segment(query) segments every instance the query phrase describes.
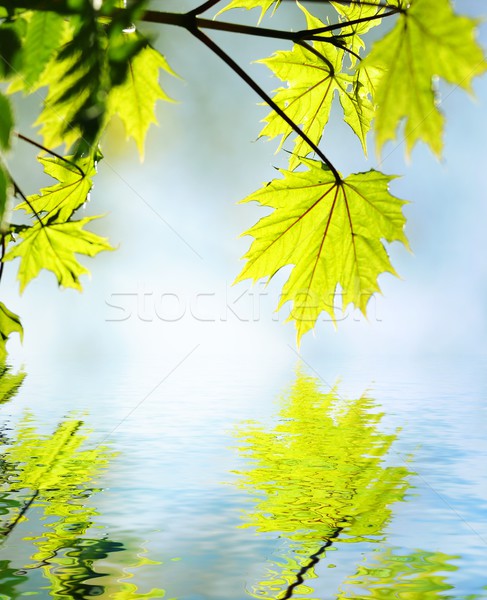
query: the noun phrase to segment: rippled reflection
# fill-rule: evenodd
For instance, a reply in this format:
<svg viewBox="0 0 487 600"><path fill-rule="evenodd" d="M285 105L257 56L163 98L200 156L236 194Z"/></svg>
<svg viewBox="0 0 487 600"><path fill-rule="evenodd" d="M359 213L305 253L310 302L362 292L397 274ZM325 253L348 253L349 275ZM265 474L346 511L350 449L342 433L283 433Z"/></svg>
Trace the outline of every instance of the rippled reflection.
<svg viewBox="0 0 487 600"><path fill-rule="evenodd" d="M381 600L387 598L392 598L408 600L420 600L458 599L458 596L444 593L453 590L454 586L447 582L448 573L459 569L451 562L461 557L448 555L440 552L430 552L419 550L406 555L401 549L386 548L372 553L363 564L358 568L357 573L346 579L336 600L357 599L366 597L372 600ZM475 594L467 596L469 600L474 600L481 597Z"/></svg>
<svg viewBox="0 0 487 600"><path fill-rule="evenodd" d="M289 598L295 593L306 594L314 591L303 583L317 577L314 568L326 553L327 548L336 542L384 542L385 527L389 521L394 503L402 500L409 486L408 477L412 472L405 466L387 466L384 461L397 435L380 431L383 414L379 413L372 399L364 396L356 400L343 400L335 389L325 394L320 388L318 380L299 371L293 385L284 397L276 426L271 431L256 423L247 423L236 432L240 450L251 462L251 467L240 472L239 486L249 491L253 499L253 508L245 516L246 526L254 527L259 532L274 532L289 541L281 557L269 566L264 580L249 591L250 595L260 598Z"/></svg>
<svg viewBox="0 0 487 600"><path fill-rule="evenodd" d="M25 378L25 373L21 372L12 374L11 369L8 365L0 363L0 405L10 400L17 392Z"/></svg>
<svg viewBox="0 0 487 600"><path fill-rule="evenodd" d="M129 548L123 543L110 540L94 530L94 517L100 513L89 503L93 495L101 491L94 483L101 472L107 468L114 455L106 446L87 447L89 433L81 420L69 417L59 423L52 433L41 433L36 426L32 414L26 413L15 429L15 435L11 435L5 426L1 427L0 518L0 599L12 600L29 595L43 595L51 598L74 600L104 595L110 591L110 598L120 600L163 597L164 591L156 588L145 594L139 593L136 584L124 580L132 578L137 567L153 562L139 555L141 548ZM22 383L25 374L13 375L7 367L0 367L0 404L12 398ZM123 553L129 557L121 560L126 568L104 573L97 565L114 553Z"/></svg>

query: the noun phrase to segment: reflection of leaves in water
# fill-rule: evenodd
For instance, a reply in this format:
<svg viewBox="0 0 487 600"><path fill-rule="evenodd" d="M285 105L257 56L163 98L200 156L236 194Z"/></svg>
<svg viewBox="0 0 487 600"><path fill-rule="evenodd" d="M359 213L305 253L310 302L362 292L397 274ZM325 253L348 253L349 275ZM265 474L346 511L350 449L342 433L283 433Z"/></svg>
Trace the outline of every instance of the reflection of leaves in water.
<svg viewBox="0 0 487 600"><path fill-rule="evenodd" d="M17 598L18 594L15 589L19 585L27 581L28 577L17 569L10 566L12 561L4 560L0 560L0 587L1 593L0 598L9 600Z"/></svg>
<svg viewBox="0 0 487 600"><path fill-rule="evenodd" d="M344 582L336 600L359 600L366 598L373 600L383 600L391 598L414 600L438 600L448 598L460 600L458 596L444 595L445 591L452 590L453 586L446 581L448 571L456 571L458 567L449 563L460 557L448 555L440 552L430 552L418 550L410 554L403 554L390 548L379 551L375 551L365 563L359 567L356 574L350 577ZM480 596L469 596L470 600L474 600Z"/></svg>
<svg viewBox="0 0 487 600"><path fill-rule="evenodd" d="M0 362L0 404L4 403L11 399L15 395L25 379L25 373L21 372L15 374L11 373L10 367Z"/></svg>
<svg viewBox="0 0 487 600"><path fill-rule="evenodd" d="M282 559L270 567L267 577L251 594L256 597L289 598L294 592L307 593L311 591L301 584L302 580L315 577L313 566L335 539L342 542L379 541L384 538L384 529L391 516L391 504L403 499L409 485L407 478L410 472L406 467L385 466L383 461L396 437L395 433L385 434L379 430L383 415L375 411L375 402L366 396L354 401L341 401L335 389L327 393L320 390L317 380L300 372L282 404L278 424L270 431L257 424L247 424L236 433L241 452L253 462L251 467L241 472L239 486L253 493L254 507L245 517L246 525L254 527L260 532L274 532L288 539L290 544Z"/></svg>
<svg viewBox="0 0 487 600"><path fill-rule="evenodd" d="M40 433L33 425L33 417L28 413L17 426L15 438L10 439L3 435L0 441L4 447L0 477L0 513L2 520L0 538L4 543L14 534L20 538L2 550L2 554L9 552L16 557L12 560L0 560L0 599L14 600L26 594L38 594L40 589L48 591L49 597L61 600L74 600L103 595L110 589L110 598L118 600L164 597L164 590L154 589L146 594L139 593L136 584L122 581L132 578L136 569L145 564L156 564L120 542L113 542L102 536L89 536L97 510L88 504L90 497L100 490L93 482L107 466L114 455L106 446L86 447L88 432L84 430L82 421L69 418L60 423L52 435ZM97 572L93 565L115 552L126 554L127 567L114 578L108 573ZM0 373L0 402L10 399L21 385L24 374L11 375L5 367ZM43 574L43 582L39 585L38 572ZM31 591L34 583L36 592Z"/></svg>
<svg viewBox="0 0 487 600"><path fill-rule="evenodd" d="M138 587L134 582L126 581L134 578L136 573L140 568L143 572L144 567L150 567L154 565L160 565L161 563L150 559L144 555L145 549L139 548L139 552L125 553L117 564L116 569L103 579L106 597L115 600L131 600L154 599L166 598L165 591L156 587L147 593L138 592ZM176 600L175 598L169 599L166 600Z"/></svg>

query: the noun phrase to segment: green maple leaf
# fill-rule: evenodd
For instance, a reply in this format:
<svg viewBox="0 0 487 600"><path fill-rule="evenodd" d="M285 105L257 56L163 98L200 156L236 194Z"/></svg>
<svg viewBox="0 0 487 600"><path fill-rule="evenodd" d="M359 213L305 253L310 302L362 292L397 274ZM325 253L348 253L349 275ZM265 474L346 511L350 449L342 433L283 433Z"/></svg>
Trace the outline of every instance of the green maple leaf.
<svg viewBox="0 0 487 600"><path fill-rule="evenodd" d="M23 59L22 76L26 90L36 84L50 60L58 50L60 45L63 28L63 17L52 11L34 11L28 23L27 28L23 51Z"/></svg>
<svg viewBox="0 0 487 600"><path fill-rule="evenodd" d="M365 34L371 29L381 23L381 19L376 17L384 12L384 4L379 0L371 0L368 4L357 3L345 4L337 2L330 2L343 20L342 34L347 37L342 39L352 51L357 54L365 48L365 44L361 36ZM356 63L356 58L351 53L350 57L352 65ZM359 21L363 19L365 20L348 26L346 22L355 21Z"/></svg>
<svg viewBox="0 0 487 600"><path fill-rule="evenodd" d="M278 308L289 301L293 304L290 317L295 321L299 341L303 334L312 328L321 312L325 310L334 320L337 286L341 288L342 304L344 309L351 303L365 314L368 301L374 292L381 292L376 278L383 272L395 273L383 244L383 240L388 242L399 241L408 246L404 232L405 218L401 210L405 202L394 197L387 190L392 177L373 170L352 175L337 183L332 173L319 162L307 159L302 162L309 168L303 172L282 171L283 179L274 180L265 187L247 197L243 202L256 201L275 210L244 233L255 238L245 257L247 262L236 281L250 278L254 281L264 278L270 279L285 265L295 265L283 289Z"/></svg>
<svg viewBox="0 0 487 600"><path fill-rule="evenodd" d="M276 77L286 82L288 86L278 89L273 99L280 108L297 124L302 125L302 129L313 142L318 144L329 119L334 97L337 93L344 113L344 120L359 138L366 152L366 135L370 128L374 112L369 96L370 72L364 72L353 75L343 72L344 50L329 43L315 42L312 49L296 44L291 51L278 51L270 58L259 61L269 67ZM279 149L294 130L273 110L265 119L267 123L259 135L271 138L282 135ZM290 169L295 168L299 163L299 157L308 155L312 148L298 135L290 162ZM303 8L309 29L324 27L323 23Z"/></svg>
<svg viewBox="0 0 487 600"><path fill-rule="evenodd" d="M433 84L434 77L439 77L470 92L472 79L485 71L487 66L482 50L475 40L476 21L453 13L449 0L413 0L407 4L400 0L402 11L393 30L374 44L370 53L360 68L375 67L383 73L376 86L375 100L379 108L376 115L375 126L378 150L388 141L396 139L396 130L401 121L405 120L405 140L408 153L417 141L422 140L428 144L437 155L441 154L444 119L438 107L438 101Z"/></svg>
<svg viewBox="0 0 487 600"><path fill-rule="evenodd" d="M40 75L30 81L21 76L16 77L8 89L8 93L12 94L20 91L31 94L46 86L47 90L42 109L33 125L40 128L39 132L43 139L44 145L49 148L53 148L63 145L68 148L77 141L80 132L75 128L68 129L69 124L83 105L89 95L89 91L80 91L77 97L72 97L66 102L59 102L59 98L68 92L74 85L77 80L75 69L77 64L76 57L68 57L60 60L56 52L43 69ZM59 29L59 44L62 48L73 39L73 28L68 20L62 20Z"/></svg>
<svg viewBox="0 0 487 600"><path fill-rule="evenodd" d="M172 101L159 86L159 74L161 70L176 76L164 57L152 47L146 46L130 63L127 78L122 84L115 87L111 90L108 101L108 111L111 115L116 114L120 117L125 127L127 138L131 137L135 140L141 156L143 156L145 138L151 123L157 123L155 108L157 100Z"/></svg>
<svg viewBox="0 0 487 600"><path fill-rule="evenodd" d="M88 217L78 221L44 224L39 223L22 231L20 234L22 241L14 246L4 257L4 261L21 258L18 275L21 293L30 281L37 276L43 268L54 273L60 286L73 288L81 290L79 276L89 271L76 260L75 253L93 257L101 251L113 249L105 239L82 228L96 217Z"/></svg>
<svg viewBox="0 0 487 600"><path fill-rule="evenodd" d="M23 336L23 330L19 316L12 312L0 301L0 360L4 359L6 355L6 350L5 348L7 340L12 333L19 333L21 340Z"/></svg>
<svg viewBox="0 0 487 600"><path fill-rule="evenodd" d="M74 163L63 161L57 158L50 158L38 157L39 162L44 166L45 173L58 180L57 184L41 189L39 194L28 196L29 203L23 202L15 208L22 209L32 214L32 207L38 214L47 213L44 220L48 221L55 218L58 223L67 221L76 209L80 207L86 200L92 185L91 177L96 173L93 161L89 158L80 159L76 162L84 173L83 177ZM66 157L69 161L74 157Z"/></svg>
<svg viewBox="0 0 487 600"><path fill-rule="evenodd" d="M275 4L274 11L279 5L282 0L232 0L229 4L219 11L216 16L217 17L224 12L231 9L238 8L243 8L249 10L256 8L261 8L261 14L259 20L259 24L266 12Z"/></svg>

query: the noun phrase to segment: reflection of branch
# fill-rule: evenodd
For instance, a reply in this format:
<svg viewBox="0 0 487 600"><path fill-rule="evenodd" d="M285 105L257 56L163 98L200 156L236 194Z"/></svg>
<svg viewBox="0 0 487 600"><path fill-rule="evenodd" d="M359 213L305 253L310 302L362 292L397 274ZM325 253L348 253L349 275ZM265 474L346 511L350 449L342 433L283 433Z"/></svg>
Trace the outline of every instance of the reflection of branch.
<svg viewBox="0 0 487 600"><path fill-rule="evenodd" d="M288 586L283 595L279 597L279 600L287 600L292 597L296 587L304 583L305 576L309 570L315 566L321 559L327 548L331 546L333 542L343 530L343 527L338 527L334 532L320 548L320 549L309 557L310 561L300 569L300 570L296 575L296 580Z"/></svg>
<svg viewBox="0 0 487 600"><path fill-rule="evenodd" d="M13 521L7 524L7 526L3 527L0 534L3 538L7 537L21 520L24 516L32 504L39 494L39 490L36 490L30 499L24 505L21 510Z"/></svg>

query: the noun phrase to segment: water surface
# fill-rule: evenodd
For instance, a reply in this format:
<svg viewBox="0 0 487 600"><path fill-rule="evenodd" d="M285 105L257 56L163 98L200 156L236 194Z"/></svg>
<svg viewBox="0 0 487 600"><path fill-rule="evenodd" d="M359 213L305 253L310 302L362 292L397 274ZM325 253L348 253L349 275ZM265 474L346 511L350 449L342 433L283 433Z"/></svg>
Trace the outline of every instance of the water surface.
<svg viewBox="0 0 487 600"><path fill-rule="evenodd" d="M448 598L459 600L487 598L485 570L486 527L486 478L485 362L480 359L410 363L366 360L298 361L295 355L265 367L250 357L203 353L195 351L136 361L107 361L102 370L93 370L93 364L65 361L62 370L42 359L23 368L14 366L2 371L2 529L0 598L142 598L215 599L276 598L332 599L351 598Z"/></svg>

